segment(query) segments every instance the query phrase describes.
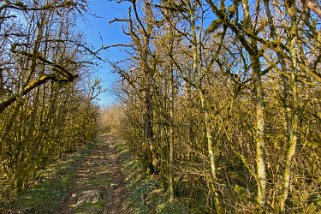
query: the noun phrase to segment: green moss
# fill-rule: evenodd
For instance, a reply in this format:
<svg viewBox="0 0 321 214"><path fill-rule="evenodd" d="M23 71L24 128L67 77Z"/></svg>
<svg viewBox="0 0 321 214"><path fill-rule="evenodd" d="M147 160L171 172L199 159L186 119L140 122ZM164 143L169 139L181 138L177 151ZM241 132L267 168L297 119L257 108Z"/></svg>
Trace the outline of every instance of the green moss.
<svg viewBox="0 0 321 214"><path fill-rule="evenodd" d="M98 201L100 202L92 203L84 203L75 209L74 213L77 214L98 214L102 212L104 207L104 205L103 201Z"/></svg>
<svg viewBox="0 0 321 214"><path fill-rule="evenodd" d="M100 186L105 187L110 185L111 183L111 178L106 176L106 175L103 174L98 177L97 177L90 179L89 180L87 184L89 186L96 186L94 187Z"/></svg>

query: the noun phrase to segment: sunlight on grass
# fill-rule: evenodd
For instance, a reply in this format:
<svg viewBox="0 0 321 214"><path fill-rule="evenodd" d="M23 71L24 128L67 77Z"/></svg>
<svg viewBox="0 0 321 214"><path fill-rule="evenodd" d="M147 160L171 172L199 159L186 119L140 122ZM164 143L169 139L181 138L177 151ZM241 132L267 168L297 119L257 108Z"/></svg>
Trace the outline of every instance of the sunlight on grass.
<svg viewBox="0 0 321 214"><path fill-rule="evenodd" d="M123 168L125 172L126 176L127 189L129 193L129 196L127 200L127 206L131 213L148 214L148 213L165 214L180 214L189 213L187 208L185 208L181 202L170 203L168 202L167 193L164 191L159 179L153 176L148 176L143 170L143 166L141 162L133 157L127 145L121 142L118 142L117 149L124 160L123 163Z"/></svg>
<svg viewBox="0 0 321 214"><path fill-rule="evenodd" d="M89 154L95 147L96 149L95 143L91 143L80 151L76 153L68 155L62 160L57 161L49 166L47 170L42 170L38 172L38 177L42 179L40 183L31 189L28 190L23 194L19 196L13 201L6 205L8 210L10 210L15 213L43 213L41 214L51 213L60 206L67 195L69 190L68 188L73 180L77 171L84 159L84 154Z"/></svg>

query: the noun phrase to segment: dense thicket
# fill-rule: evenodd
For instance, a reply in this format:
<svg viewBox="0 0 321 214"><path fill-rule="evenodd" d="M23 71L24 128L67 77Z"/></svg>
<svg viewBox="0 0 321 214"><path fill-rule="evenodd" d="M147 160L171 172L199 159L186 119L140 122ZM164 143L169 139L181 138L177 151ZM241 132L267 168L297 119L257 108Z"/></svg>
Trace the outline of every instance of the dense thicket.
<svg viewBox="0 0 321 214"><path fill-rule="evenodd" d="M75 30L76 15L82 14L86 7L86 2L82 0L77 1L63 0L33 0L13 1L8 0L0 2L0 119L0 197L7 191L18 193L32 184L39 170L44 168L49 163L74 150L81 144L95 136L97 128L96 121L97 108L92 102L97 94L98 82L89 80L90 74L88 65L84 56L86 49L85 43ZM9 195L3 195L4 199Z"/></svg>
<svg viewBox="0 0 321 214"><path fill-rule="evenodd" d="M127 23L124 33L131 38L130 62L114 64L116 70L122 77L120 96L123 102L127 118L124 122L122 133L135 151L139 154L148 172L159 175L171 201L176 199L183 200L191 206L203 207L207 212L222 213L247 213L260 211L271 212L321 212L320 158L321 150L321 84L320 61L321 54L320 9L320 1L265 0L203 1L186 0L164 1L140 0L131 2L127 18L114 20Z"/></svg>

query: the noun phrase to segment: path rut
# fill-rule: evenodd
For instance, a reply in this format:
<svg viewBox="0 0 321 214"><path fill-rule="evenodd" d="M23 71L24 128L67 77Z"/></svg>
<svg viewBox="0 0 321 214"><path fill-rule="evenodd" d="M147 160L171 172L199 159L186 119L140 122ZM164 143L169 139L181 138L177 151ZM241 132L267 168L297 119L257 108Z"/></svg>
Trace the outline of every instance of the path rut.
<svg viewBox="0 0 321 214"><path fill-rule="evenodd" d="M124 201L126 196L125 183L125 177L121 169L121 161L115 146L115 141L111 136L105 135L99 136L99 141L94 149L85 157L83 162L78 170L70 189L70 191L61 208L55 213L71 214L75 213L98 214L123 214L127 213L125 208ZM79 196L84 192L89 190L98 190L101 196L101 200L98 208L92 205L85 207L77 206L77 202L79 202Z"/></svg>

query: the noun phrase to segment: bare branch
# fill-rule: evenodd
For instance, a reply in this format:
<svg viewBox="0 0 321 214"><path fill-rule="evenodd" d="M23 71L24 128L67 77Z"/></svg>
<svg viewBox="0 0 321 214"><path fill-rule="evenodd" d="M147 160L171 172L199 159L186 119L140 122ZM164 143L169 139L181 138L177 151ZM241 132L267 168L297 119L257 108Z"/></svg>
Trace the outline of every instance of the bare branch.
<svg viewBox="0 0 321 214"><path fill-rule="evenodd" d="M317 5L310 1L307 1L306 6L307 4L307 7L313 11L321 18L321 10Z"/></svg>

